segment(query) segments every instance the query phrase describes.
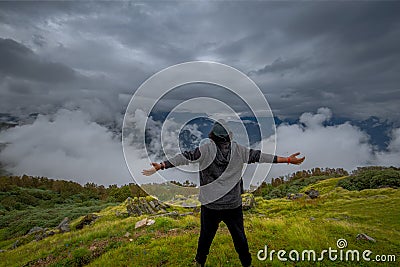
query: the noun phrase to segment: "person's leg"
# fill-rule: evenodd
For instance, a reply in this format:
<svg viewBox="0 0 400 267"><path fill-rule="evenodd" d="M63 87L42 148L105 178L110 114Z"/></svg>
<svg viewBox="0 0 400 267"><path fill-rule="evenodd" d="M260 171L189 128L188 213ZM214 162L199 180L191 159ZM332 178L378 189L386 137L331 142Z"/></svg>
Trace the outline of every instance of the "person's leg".
<svg viewBox="0 0 400 267"><path fill-rule="evenodd" d="M225 210L222 220L224 221L228 228L232 237L234 243L235 249L239 255L240 260L243 266L251 266L252 259L250 254L247 240L244 229L243 218L242 206L231 210Z"/></svg>
<svg viewBox="0 0 400 267"><path fill-rule="evenodd" d="M204 206L201 206L201 227L196 257L195 260L203 266L205 264L210 247L219 225L220 221L219 211L210 209Z"/></svg>

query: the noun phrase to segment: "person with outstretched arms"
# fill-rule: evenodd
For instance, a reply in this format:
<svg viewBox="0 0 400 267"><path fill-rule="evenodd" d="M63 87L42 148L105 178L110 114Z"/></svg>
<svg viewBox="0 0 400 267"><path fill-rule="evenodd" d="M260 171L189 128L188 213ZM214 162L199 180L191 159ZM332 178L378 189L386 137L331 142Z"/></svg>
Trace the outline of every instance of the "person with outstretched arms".
<svg viewBox="0 0 400 267"><path fill-rule="evenodd" d="M142 175L149 176L160 170L166 169L195 162L199 163L200 189L199 199L201 203L201 226L200 235L198 241L197 253L195 258L196 266L204 266L208 255L211 244L221 221L225 223L232 237L235 249L239 256L242 266L251 266L251 257L244 229L242 207L243 182L241 177L244 164L259 163L283 163L300 165L305 159L305 157L299 158L300 153L294 153L288 157L284 157L263 153L259 150L251 149L232 141L232 132L227 128L225 123L217 120L214 124L209 135L211 142L200 146L191 151L186 151L160 163L151 163L152 167L142 171Z"/></svg>

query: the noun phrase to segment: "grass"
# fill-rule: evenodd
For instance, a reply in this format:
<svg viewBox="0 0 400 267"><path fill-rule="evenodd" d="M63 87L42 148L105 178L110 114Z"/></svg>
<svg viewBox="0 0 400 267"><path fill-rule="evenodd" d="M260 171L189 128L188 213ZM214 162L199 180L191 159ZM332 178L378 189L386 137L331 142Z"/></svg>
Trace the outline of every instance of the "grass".
<svg viewBox="0 0 400 267"><path fill-rule="evenodd" d="M348 249L369 250L373 251L372 257L377 254L394 254L400 261L400 190L388 188L357 191L349 191L335 187L340 178L333 178L321 181L302 189L303 192L312 187L320 191L322 195L317 199L312 200L304 198L293 201L285 199L266 200L261 197L256 197L257 205L254 209L245 212L245 226L254 266L309 266L310 262L280 262L275 256L273 261L259 261L256 254L267 245L269 250L295 250L314 249L317 253L330 247L336 249L336 241L342 238L347 239ZM135 223L146 216L121 218L115 215L115 210L123 210L122 206L105 208L97 214L101 216L93 225L86 226L81 230L74 230L68 233L54 235L38 242L32 241L17 248L0 253L0 266L39 266L40 262L48 266L191 266L195 254L200 224L199 214L191 215L175 219L167 217L155 217L155 224L134 230ZM212 245L206 266L240 266L240 262L236 253L230 236L226 226L222 222ZM376 266L376 262L358 262L331 261L327 258L323 261L314 264L318 266ZM375 243L355 239L358 233L364 233L376 239ZM380 263L379 266L397 266L397 263ZM129 237L124 236L127 232L131 233Z"/></svg>
<svg viewBox="0 0 400 267"><path fill-rule="evenodd" d="M24 210L13 210L0 217L0 248L4 248L6 244L13 242L28 231L34 226L49 227L49 228L57 226L66 216L72 220L89 213L97 212L111 205L117 205L114 203L103 203L99 201L90 201L82 203L62 204L56 204L53 208L31 207Z"/></svg>

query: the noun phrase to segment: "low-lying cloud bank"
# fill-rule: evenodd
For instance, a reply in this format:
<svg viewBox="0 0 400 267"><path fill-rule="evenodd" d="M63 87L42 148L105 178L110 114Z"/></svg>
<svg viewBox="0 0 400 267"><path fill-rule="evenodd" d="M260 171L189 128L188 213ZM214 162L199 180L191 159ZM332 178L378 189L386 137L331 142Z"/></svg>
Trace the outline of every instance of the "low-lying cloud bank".
<svg viewBox="0 0 400 267"><path fill-rule="evenodd" d="M81 111L61 109L54 115L39 116L32 124L20 126L1 132L0 142L8 145L0 152L1 162L5 164L8 171L18 175L25 174L72 180L82 183L93 182L100 184L125 184L133 181L129 173L124 160L120 138L101 125L91 121L90 116ZM289 125L284 123L277 128L277 149L276 154L285 156L298 151L306 156L306 161L300 166L281 164L272 166L269 178L291 173L298 170L316 167L340 167L351 170L358 166L375 165L399 166L400 150L400 128L393 129L390 142L386 151L378 151L370 144L368 135L348 122L343 124L325 127L324 122L328 121L332 115L331 111L326 108L319 108L316 114L310 113L305 113L301 115L299 124ZM148 163L141 153L136 153L137 163L134 168L144 169ZM266 146L270 143L268 139L263 141ZM169 174L176 174L175 171Z"/></svg>
<svg viewBox="0 0 400 267"><path fill-rule="evenodd" d="M327 108L319 108L316 114L308 113L303 113L300 117L300 123L292 125L283 124L278 127L276 132L277 138L277 150L276 154L285 156L295 152L300 152L307 158L301 166L289 165L273 165L269 177L275 177L280 175L287 174L302 169L309 169L315 167L319 167L344 168L350 171L359 166L372 165L399 166L400 150L400 128L393 129L391 135L391 140L386 151L376 151L374 147L370 144L370 140L368 135L357 127L353 126L350 122L332 126L324 126L324 122L328 122L332 115L331 111Z"/></svg>
<svg viewBox="0 0 400 267"><path fill-rule="evenodd" d="M80 111L70 111L62 108L55 114L46 116L40 115L32 124L15 127L1 133L0 142L9 143L0 154L2 162L7 166L7 170L14 174L25 174L78 181L83 184L91 181L101 184L122 184L132 182L123 158L121 141L104 127L91 121L87 114Z"/></svg>

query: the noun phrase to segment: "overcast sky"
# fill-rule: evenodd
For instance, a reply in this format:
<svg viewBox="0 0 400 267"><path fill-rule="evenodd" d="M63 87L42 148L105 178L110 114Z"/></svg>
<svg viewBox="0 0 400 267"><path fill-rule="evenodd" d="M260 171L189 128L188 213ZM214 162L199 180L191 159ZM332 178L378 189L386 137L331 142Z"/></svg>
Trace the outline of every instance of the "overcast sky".
<svg viewBox="0 0 400 267"><path fill-rule="evenodd" d="M399 125L400 71L400 2L275 2L183 2L78 2L0 2L0 113L24 115L34 112L47 114L30 127L3 135L5 141L23 146L17 148L10 146L2 158L15 163L23 155L32 155L29 161L11 169L18 173L35 169L32 174L57 177L76 176L96 176L105 171L71 174L71 170L80 166L73 163L61 173L38 165L36 158L43 154L57 163L72 155L101 155L97 162L109 161L98 151L83 151L84 141L76 146L76 152L72 148L52 146L58 139L46 145L43 151L32 152L31 148L54 137L41 134L39 129L50 127L61 137L69 127L80 127L85 137L74 136L90 143L96 131L99 142L105 142L105 148L118 155L120 148L115 140L100 125L121 125L122 115L133 92L151 75L171 65L194 60L210 60L230 65L249 75L261 89L277 117L299 119L304 113L317 117L321 108L329 108L329 117L345 117L356 120L376 116L383 120L389 119ZM333 128L332 134L350 129L353 134L355 148L369 139L355 129L343 126L340 130ZM363 151L369 151L368 157L348 167L374 162L373 148L368 143ZM187 99L190 94L197 95L192 91L182 90L168 95L173 100ZM392 149L397 151L399 131L392 132ZM288 130L299 130L290 127L278 129L284 137ZM126 171L119 160L116 169ZM64 151L59 161L54 152ZM26 142L33 133L37 141ZM229 105L229 94L221 93ZM385 154L388 163L393 161L389 154ZM285 149L277 149L283 153L292 152ZM341 167L342 162L335 162L335 167ZM319 136L326 140L322 129ZM240 102L232 98L231 104ZM77 114L69 112L79 110Z"/></svg>
<svg viewBox="0 0 400 267"><path fill-rule="evenodd" d="M400 93L400 3L396 2L304 2L298 3L250 2L185 2L149 3L121 2L99 3L86 1L82 3L70 2L0 3L0 80L1 112L53 111L54 106L84 107L95 116L99 112L94 106L103 106L103 117L110 111L118 112L125 109L127 97L149 76L170 65L193 60L212 60L230 65L250 75L263 91L276 115L281 116L297 117L305 111L313 111L322 106L331 108L335 115L356 118L373 116L398 120L398 101ZM110 113L106 119L115 119Z"/></svg>

